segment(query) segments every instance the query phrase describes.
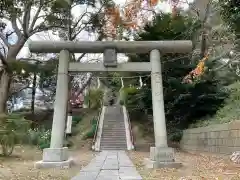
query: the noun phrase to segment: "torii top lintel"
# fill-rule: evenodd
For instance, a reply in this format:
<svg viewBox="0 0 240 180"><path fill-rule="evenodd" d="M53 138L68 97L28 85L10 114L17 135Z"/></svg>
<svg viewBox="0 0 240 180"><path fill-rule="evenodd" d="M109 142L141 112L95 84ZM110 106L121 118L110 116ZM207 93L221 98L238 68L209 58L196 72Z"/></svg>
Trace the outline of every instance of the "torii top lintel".
<svg viewBox="0 0 240 180"><path fill-rule="evenodd" d="M67 41L34 41L29 43L29 48L31 52L40 53L58 53L62 50L67 50L73 53L103 53L107 49L115 49L117 53L148 53L154 49L158 49L162 53L186 53L191 52L192 48L192 41L186 40L178 40L174 41L81 41L77 42Z"/></svg>

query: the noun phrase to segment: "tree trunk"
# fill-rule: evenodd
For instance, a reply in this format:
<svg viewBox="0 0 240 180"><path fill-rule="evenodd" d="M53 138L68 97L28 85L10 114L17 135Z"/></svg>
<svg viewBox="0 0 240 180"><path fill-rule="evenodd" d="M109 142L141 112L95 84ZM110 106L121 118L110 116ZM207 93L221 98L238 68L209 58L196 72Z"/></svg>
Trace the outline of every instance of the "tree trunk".
<svg viewBox="0 0 240 180"><path fill-rule="evenodd" d="M6 112L6 103L8 99L8 93L10 82L10 77L8 73L4 70L0 73L0 114L1 114Z"/></svg>
<svg viewBox="0 0 240 180"><path fill-rule="evenodd" d="M6 69L1 72L0 73L0 114L6 112L6 103L8 99L9 87L10 87L11 79L11 71L9 72L6 71ZM24 45L27 39L28 38L24 37L25 36L21 37L17 43L18 44L12 45L11 45L8 51L8 54L6 58L7 63L11 62L16 60L17 55Z"/></svg>
<svg viewBox="0 0 240 180"><path fill-rule="evenodd" d="M35 106L35 100L36 90L36 86L37 74L38 73L34 72L33 83L32 89L32 93L31 108L31 112L34 118Z"/></svg>

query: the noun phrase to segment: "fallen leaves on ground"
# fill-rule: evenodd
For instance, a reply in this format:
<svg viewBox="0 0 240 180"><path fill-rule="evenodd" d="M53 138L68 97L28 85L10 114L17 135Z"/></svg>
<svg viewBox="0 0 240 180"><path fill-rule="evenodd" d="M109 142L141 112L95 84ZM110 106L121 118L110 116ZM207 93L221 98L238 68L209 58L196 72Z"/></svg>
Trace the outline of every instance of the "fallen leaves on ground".
<svg viewBox="0 0 240 180"><path fill-rule="evenodd" d="M179 169L160 169L154 170L150 169L146 169L144 165L144 158L149 158L149 152L130 152L129 155L135 164L139 172L143 178L143 180L240 180L240 166L234 164L230 161L228 155L226 159L226 157L216 155L208 154L194 154L183 152L176 152L176 161L183 163L183 167ZM15 151L13 156L7 158L5 157L0 157L0 180L47 180L68 180L79 173L80 169L85 166L94 158L95 154L89 150L89 147L83 147L79 149L72 150L71 155L75 159L76 165L69 169L34 169L34 162L41 160L42 156L42 152L32 147L17 147Z"/></svg>
<svg viewBox="0 0 240 180"><path fill-rule="evenodd" d="M41 160L42 156L42 152L35 148L31 147L17 147L15 151L13 156L9 157L0 157L0 180L56 180L68 180L79 173L80 169L84 166L88 164L90 160L94 158L94 153L85 147L81 149L70 153L76 163L76 165L69 169L58 169L60 168L52 169L38 169L34 168L34 162Z"/></svg>
<svg viewBox="0 0 240 180"><path fill-rule="evenodd" d="M149 158L149 152L130 152L129 155L132 160L136 166L139 172L144 180L202 180L240 180L240 166L232 163L229 159L224 156L209 154L195 154L183 152L176 152L176 161L184 163L182 168L176 169L168 169L170 168L162 169L146 169L144 165L144 158Z"/></svg>

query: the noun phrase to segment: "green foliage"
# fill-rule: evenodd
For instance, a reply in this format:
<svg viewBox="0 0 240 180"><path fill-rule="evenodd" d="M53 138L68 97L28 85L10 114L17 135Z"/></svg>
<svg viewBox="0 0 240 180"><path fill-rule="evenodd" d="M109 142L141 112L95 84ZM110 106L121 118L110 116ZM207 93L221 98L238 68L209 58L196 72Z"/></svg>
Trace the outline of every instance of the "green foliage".
<svg viewBox="0 0 240 180"><path fill-rule="evenodd" d="M72 119L72 125L73 127L77 125L82 119L82 116L73 116Z"/></svg>
<svg viewBox="0 0 240 180"><path fill-rule="evenodd" d="M49 93L50 91L50 96L54 97L56 89L57 75L58 62L57 58L54 58L49 60L40 66L38 66L39 83L39 87L42 89L47 90Z"/></svg>
<svg viewBox="0 0 240 180"><path fill-rule="evenodd" d="M95 132L96 134L97 126L97 122L98 122L95 116L91 121L92 126L90 131L86 133L85 137L83 138L87 139L90 138L94 138Z"/></svg>
<svg viewBox="0 0 240 180"><path fill-rule="evenodd" d="M115 72L113 73L109 73L108 76L111 77L108 81L108 83L113 91L116 92L118 92L121 86L121 78L120 74L119 74Z"/></svg>
<svg viewBox="0 0 240 180"><path fill-rule="evenodd" d="M125 105L125 104L124 100L120 100L119 103L121 106Z"/></svg>
<svg viewBox="0 0 240 180"><path fill-rule="evenodd" d="M219 0L218 6L220 5L221 16L222 16L225 21L231 28L235 34L237 41L238 39L237 45L238 43L238 48L240 48L240 42L239 44L240 34L240 1L238 0Z"/></svg>
<svg viewBox="0 0 240 180"><path fill-rule="evenodd" d="M41 7L41 9L45 12L45 16L41 16L46 19L40 24L33 30L38 31L42 31L46 29L50 24L55 26L64 27L67 16L66 7L61 6L57 1L47 1L37 0L33 1L23 0L1 0L0 2L1 12L0 17L2 16L8 18L8 19L12 19L15 17L20 17L24 16L26 18L22 20L25 22L23 23L27 23L27 17L23 14L30 10L34 7L37 8ZM31 32L30 32L28 33L33 33ZM24 34L27 35L27 33Z"/></svg>
<svg viewBox="0 0 240 180"><path fill-rule="evenodd" d="M229 23L235 31L236 30L240 30L239 24L240 22L240 1L238 0L233 0L229 1L223 0L219 0L219 4L221 8L221 14L225 21Z"/></svg>
<svg viewBox="0 0 240 180"><path fill-rule="evenodd" d="M95 109L97 109L101 107L103 96L103 91L100 89L91 89L87 95L86 95L84 99L85 103L86 104L90 103L90 108Z"/></svg>
<svg viewBox="0 0 240 180"><path fill-rule="evenodd" d="M231 121L238 120L240 119L240 110L239 112L240 106L240 83L239 81L235 83L229 86L228 86L227 90L228 89L230 93L229 97L225 100L225 105L217 111L215 115L210 117L207 117L203 118L190 126L190 127L194 128L195 127L200 127L207 126L213 124L217 124L226 123Z"/></svg>
<svg viewBox="0 0 240 180"><path fill-rule="evenodd" d="M183 132L182 130L176 129L174 131L168 134L168 139L173 142L180 142L182 138Z"/></svg>
<svg viewBox="0 0 240 180"><path fill-rule="evenodd" d="M6 115L2 114L4 115L0 115L0 144L2 148L2 151L3 155L8 156L12 154L15 144L20 143L25 139L27 130L28 130L30 126L30 122L24 119L21 115L17 114Z"/></svg>
<svg viewBox="0 0 240 180"><path fill-rule="evenodd" d="M48 148L50 147L51 134L51 130L46 130L45 128L41 127L42 128L29 129L28 132L28 144L32 145L36 145L37 146L41 149Z"/></svg>
<svg viewBox="0 0 240 180"><path fill-rule="evenodd" d="M133 110L137 110L143 108L143 103L140 101L139 96L140 90L134 87L127 87L122 89L123 93L122 98L123 98L122 100L128 109L128 110L132 111Z"/></svg>
<svg viewBox="0 0 240 180"><path fill-rule="evenodd" d="M164 101L167 123L167 127L169 131L173 132L173 129L183 129L189 127L187 126L200 118L208 115L212 116L220 107L227 95L222 86L219 79L216 78L215 72L211 71L207 68L205 74L192 84L183 83L183 79L190 71L197 66L192 61L190 54L166 54L161 57L162 67ZM134 38L139 41L174 40L193 40L195 33L198 29L193 29L195 23L199 23L191 19L179 15L174 18L168 14L162 14L157 16L152 24L146 25L143 32L140 33ZM142 80L147 84L140 89L127 94L127 106L130 111L135 109L146 110L151 113L152 109L152 99L150 78L147 77ZM142 54L140 55L130 55L130 61L137 62L149 62L149 54Z"/></svg>

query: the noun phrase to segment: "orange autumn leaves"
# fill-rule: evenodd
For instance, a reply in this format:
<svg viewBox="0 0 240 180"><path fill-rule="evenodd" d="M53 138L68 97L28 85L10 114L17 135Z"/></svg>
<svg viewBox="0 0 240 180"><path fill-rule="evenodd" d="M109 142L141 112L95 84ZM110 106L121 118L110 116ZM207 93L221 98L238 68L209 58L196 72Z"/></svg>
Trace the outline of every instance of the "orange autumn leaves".
<svg viewBox="0 0 240 180"><path fill-rule="evenodd" d="M122 9L118 6L115 6L109 7L104 10L105 17L107 21L104 32L105 31L107 35L107 36L112 38L116 38L118 29L120 27L127 30L131 30L131 29L135 30L137 29L139 25L139 21L143 22L145 21L147 17L146 18L147 14L145 17L140 15L141 14L140 12L144 9L146 5L143 5L144 3L147 4L147 8L152 8L158 4L160 0L128 0Z"/></svg>
<svg viewBox="0 0 240 180"><path fill-rule="evenodd" d="M117 37L119 28L121 27L122 29L129 30L136 30L140 27L144 26L144 25L147 21L150 15L151 10L153 13L153 8L158 5L159 2L163 2L165 1L169 3L172 7L172 12L173 16L175 16L177 7L179 2L179 0L126 0L126 2L123 8L120 8L120 6L113 5L113 6L105 8L104 10L105 18L107 22L105 26L104 31L108 38L109 37L114 39Z"/></svg>
<svg viewBox="0 0 240 180"><path fill-rule="evenodd" d="M187 76L184 77L183 82L188 83L192 83L194 79L195 79L200 76L204 73L205 63L205 62L209 57L209 55L207 55L202 59L200 60L196 68L190 72Z"/></svg>

